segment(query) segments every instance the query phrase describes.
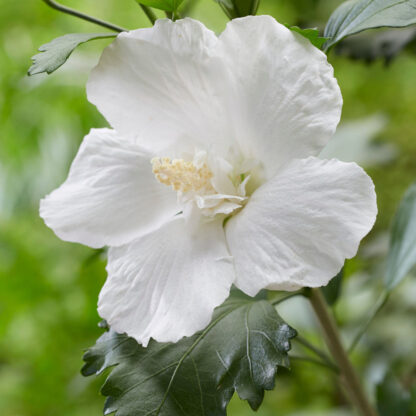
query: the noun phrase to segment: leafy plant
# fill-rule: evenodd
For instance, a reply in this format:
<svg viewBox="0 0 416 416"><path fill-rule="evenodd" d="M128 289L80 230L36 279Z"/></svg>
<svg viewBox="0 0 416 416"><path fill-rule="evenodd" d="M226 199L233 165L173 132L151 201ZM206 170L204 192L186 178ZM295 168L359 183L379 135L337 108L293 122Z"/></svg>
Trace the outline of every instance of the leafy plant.
<svg viewBox="0 0 416 416"><path fill-rule="evenodd" d="M289 367L289 362L287 354L290 348L290 340L297 334L279 316L273 306L268 301L250 298L238 292L234 292L228 300L216 310L211 322L205 330L175 344L151 342L145 349L133 339L110 330L103 335L84 357L86 363L82 370L83 375L100 374L106 369L114 366L101 391L108 398L105 405L105 413L117 412L118 416L145 415L162 415L171 416L187 414L195 416L203 415L222 416L226 414L226 407L234 392L237 392L241 399L247 400L253 409L258 409L263 400L264 390L272 390L278 366Z"/></svg>
<svg viewBox="0 0 416 416"><path fill-rule="evenodd" d="M210 324L202 331L175 344L151 342L145 349L132 338L109 329L84 356L85 364L81 372L86 376L111 371L101 391L106 397L105 414L116 412L119 416L146 415L150 416L161 415L224 416L229 402L235 392L255 410L261 405L265 391L273 388L278 367L289 367L290 342L296 335L296 331L287 325L278 314L273 304L262 298L250 298L236 291L224 304L217 308ZM416 5L414 0L350 0L339 7L330 18L323 37L314 29L301 29L296 26L288 27L308 39L315 47L327 49L346 37L376 27L402 27L416 23ZM309 293L312 306L326 334L331 357L306 341L299 341L321 359L306 357L310 361L335 371L347 383L358 409L367 416L375 414L360 385L359 380L345 350L335 320L326 304L334 305L340 296L343 274L341 271L323 290L309 289L280 298L277 303L295 295ZM354 340L353 347L368 328L369 324L385 303L389 294L404 278L416 262L416 185L412 185L404 198L393 224L385 281L386 289L370 317ZM33 57L33 64L29 70L30 75L44 72L51 73L64 64L76 46L91 40L116 37L117 33L99 34L84 34L80 33L62 36L39 48L40 53ZM377 388L378 409L381 416L398 413L408 416L415 396L401 389L401 384L386 378ZM260 0L216 0L230 19L256 14ZM166 15L174 19L183 0L136 0L153 24L156 17L149 7L167 11ZM117 31L124 29L74 11L49 0L44 2L64 12ZM413 38L391 42L391 47L383 56L389 59L403 49Z"/></svg>

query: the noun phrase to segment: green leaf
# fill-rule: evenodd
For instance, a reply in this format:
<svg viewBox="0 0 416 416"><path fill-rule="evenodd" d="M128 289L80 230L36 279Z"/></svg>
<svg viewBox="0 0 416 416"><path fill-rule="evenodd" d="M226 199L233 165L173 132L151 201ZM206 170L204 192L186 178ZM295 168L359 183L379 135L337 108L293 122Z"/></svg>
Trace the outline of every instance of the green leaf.
<svg viewBox="0 0 416 416"><path fill-rule="evenodd" d="M387 259L385 282L387 289L391 290L399 284L416 263L416 183L414 183L407 191L401 202L397 212L393 221L390 240L390 247Z"/></svg>
<svg viewBox="0 0 416 416"><path fill-rule="evenodd" d="M140 3L146 6L153 7L162 10L170 12L176 12L178 8L184 0L140 0Z"/></svg>
<svg viewBox="0 0 416 416"><path fill-rule="evenodd" d="M411 396L409 392L405 390L396 378L388 372L383 381L377 385L376 391L377 403L377 408L380 416L415 416L411 412Z"/></svg>
<svg viewBox="0 0 416 416"><path fill-rule="evenodd" d="M323 287L322 286L322 291L326 300L328 304L332 306L334 304L335 304L341 292L342 281L344 272L344 269L341 269L341 270L335 277L331 279L327 286Z"/></svg>
<svg viewBox="0 0 416 416"><path fill-rule="evenodd" d="M298 33L306 38L316 47L320 49L322 48L322 47L328 39L328 38L320 36L319 31L318 29L314 28L302 29L297 26L290 26L286 25L289 29L293 31Z"/></svg>
<svg viewBox="0 0 416 416"><path fill-rule="evenodd" d="M411 394L409 406L409 416L416 416L416 383L413 383L411 390Z"/></svg>
<svg viewBox="0 0 416 416"><path fill-rule="evenodd" d="M108 396L105 406L105 415L116 411L118 416L181 416L185 415L200 416L225 416L227 405L235 391L256 410L262 402L265 390L273 389L277 366L289 367L288 354L290 347L290 339L296 336L296 331L291 328L281 319L272 305L266 301L253 299L241 294L234 293L224 304L216 309L212 320L207 328L191 337L184 338L175 344L150 342L147 348L140 346L134 339L118 334L111 330L100 337L95 346L88 350L84 356L85 365L82 370L83 375L99 374L109 367L115 366L101 389L103 395Z"/></svg>
<svg viewBox="0 0 416 416"><path fill-rule="evenodd" d="M345 2L338 7L329 19L325 29L324 36L330 38L324 47L328 48L347 36L369 29L383 27L405 27L416 23L416 0L350 0Z"/></svg>
<svg viewBox="0 0 416 416"><path fill-rule="evenodd" d="M99 39L116 37L118 33L110 33L102 34L92 33L88 34L84 33L76 33L72 34L68 34L57 38L48 43L43 45L38 50L42 52L32 57L33 64L28 71L28 75L33 75L45 72L49 74L53 72L65 63L75 48L81 44L85 43L92 40Z"/></svg>
<svg viewBox="0 0 416 416"><path fill-rule="evenodd" d="M260 0L214 0L218 3L229 18L232 19L256 14L259 6Z"/></svg>

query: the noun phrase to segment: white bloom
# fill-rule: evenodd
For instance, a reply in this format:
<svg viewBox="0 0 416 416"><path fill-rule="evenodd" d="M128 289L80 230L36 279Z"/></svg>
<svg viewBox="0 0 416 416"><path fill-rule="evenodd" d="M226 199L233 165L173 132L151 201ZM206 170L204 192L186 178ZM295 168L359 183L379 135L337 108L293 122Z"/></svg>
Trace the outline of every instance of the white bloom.
<svg viewBox="0 0 416 416"><path fill-rule="evenodd" d="M88 96L114 128L92 130L83 142L65 183L41 202L41 215L60 238L94 247L109 246L108 278L100 295L98 311L117 332L127 332L145 346L151 337L159 341L176 341L208 325L214 308L225 300L233 283L249 295L254 295L262 288L288 290L325 285L341 268L345 259L355 256L360 241L372 227L377 212L374 188L370 178L356 164L330 160L321 160L316 157L334 133L340 118L342 99L333 71L324 54L299 35L287 29L268 16L234 19L219 37L198 22L190 19L177 21L159 20L153 28L122 33L104 52L88 83Z"/></svg>

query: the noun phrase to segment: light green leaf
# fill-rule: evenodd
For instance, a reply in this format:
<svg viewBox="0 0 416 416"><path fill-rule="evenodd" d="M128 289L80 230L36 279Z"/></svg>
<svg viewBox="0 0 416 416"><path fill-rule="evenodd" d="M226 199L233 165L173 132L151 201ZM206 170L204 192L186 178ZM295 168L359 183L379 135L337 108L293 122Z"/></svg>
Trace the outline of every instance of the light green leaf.
<svg viewBox="0 0 416 416"><path fill-rule="evenodd" d="M176 12L178 8L184 0L140 0L140 3L144 5L166 11L171 12Z"/></svg>
<svg viewBox="0 0 416 416"><path fill-rule="evenodd" d="M325 29L324 36L330 38L324 47L328 48L345 37L368 29L383 27L405 27L416 23L416 0L349 0L340 5L331 16Z"/></svg>
<svg viewBox="0 0 416 416"><path fill-rule="evenodd" d="M256 14L259 6L260 0L214 0L218 3L229 18L232 19Z"/></svg>
<svg viewBox="0 0 416 416"><path fill-rule="evenodd" d="M416 183L414 183L407 191L401 202L393 222L390 241L390 247L387 260L385 283L387 289L391 290L398 285L416 263Z"/></svg>
<svg viewBox="0 0 416 416"><path fill-rule="evenodd" d="M290 348L290 341L297 333L281 319L272 305L264 300L253 299L239 293L233 295L221 306L216 309L212 321L205 330L190 337L184 338L175 344L150 342L147 348L143 348L135 340L124 335L120 335L111 330L103 335L97 342L84 356L85 364L82 370L83 375L99 374L109 367L115 366L102 388L102 394L108 396L105 406L105 415L114 412L119 416L181 416L185 415L200 416L225 416L227 405L235 390L242 399L247 400L253 409L257 409L263 400L264 390L273 389L277 366L289 366L287 353Z"/></svg>
<svg viewBox="0 0 416 416"><path fill-rule="evenodd" d="M289 29L298 33L306 38L315 46L320 49L321 49L324 44L328 39L329 38L323 37L321 37L318 30L314 28L302 29L297 26L290 26L286 25Z"/></svg>
<svg viewBox="0 0 416 416"><path fill-rule="evenodd" d="M53 72L65 63L75 48L81 44L92 40L116 37L118 33L109 33L103 34L91 33L87 34L83 33L76 33L72 34L68 34L57 38L48 43L43 45L38 50L42 52L32 57L33 64L28 71L28 75L33 75L45 72L49 74Z"/></svg>

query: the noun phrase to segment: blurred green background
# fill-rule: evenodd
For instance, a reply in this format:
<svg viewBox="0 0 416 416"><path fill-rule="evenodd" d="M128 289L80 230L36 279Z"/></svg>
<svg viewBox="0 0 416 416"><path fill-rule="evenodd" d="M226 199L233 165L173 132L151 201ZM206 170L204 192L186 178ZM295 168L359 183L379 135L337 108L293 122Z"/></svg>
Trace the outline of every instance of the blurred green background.
<svg viewBox="0 0 416 416"><path fill-rule="evenodd" d="M86 99L85 82L107 41L95 41L78 48L66 65L51 75L26 76L31 57L39 46L63 34L74 32L100 32L106 30L49 9L41 0L16 1L2 0L0 4L0 343L0 412L3 416L100 415L104 400L99 394L100 379L83 378L80 374L83 350L92 344L102 331L97 326L96 299L105 279L105 258L87 247L60 241L38 218L38 200L62 182L79 144L91 127L105 126L106 122ZM383 273L383 259L388 243L388 229L401 196L416 176L416 56L404 52L387 68L381 61L368 65L331 54L329 60L333 64L344 98L344 112L337 142L328 152L341 158L357 160L364 165L375 182L380 213L374 230L364 242L357 258L347 262L343 296L334 309L347 340L349 340L380 292ZM399 287L354 354L354 360L365 378L370 393L389 367L406 383L414 379L416 364L416 337L414 325L416 290L415 279L409 278ZM327 370L294 360L291 372L280 370L275 391L266 393L265 403L258 412L259 416L298 415L351 415L342 394L336 387L333 377ZM259 13L270 14L283 23L323 25L340 1L296 0L263 0ZM67 0L65 4L128 28L150 26L134 0ZM290 324L319 345L324 345L305 301L293 299L278 310ZM213 0L199 0L191 11L192 16L201 19L211 30L222 31L227 20ZM246 403L234 397L228 414L245 416L253 414Z"/></svg>

